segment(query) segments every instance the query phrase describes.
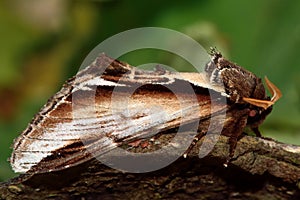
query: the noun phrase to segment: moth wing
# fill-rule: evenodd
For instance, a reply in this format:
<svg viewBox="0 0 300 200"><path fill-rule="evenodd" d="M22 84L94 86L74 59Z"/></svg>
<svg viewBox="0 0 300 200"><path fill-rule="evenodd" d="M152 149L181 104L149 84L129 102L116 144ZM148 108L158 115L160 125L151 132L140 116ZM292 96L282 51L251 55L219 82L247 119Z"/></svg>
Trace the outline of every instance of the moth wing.
<svg viewBox="0 0 300 200"><path fill-rule="evenodd" d="M199 84L190 83L188 80L192 74L183 76L169 72L151 72L137 71L127 65L102 55L89 67L77 74L76 79L70 79L58 93L54 95L35 117L31 123L14 143L14 150L10 159L13 169L17 172L40 173L64 169L89 160L95 156L103 154L118 146L141 137L148 137L155 133L180 126L199 119L201 124L207 124L209 118L215 114L226 111L226 103L216 98L212 100L207 89ZM198 89L189 91L181 84L191 87L198 87ZM110 63L106 70L101 69ZM218 90L214 92L222 95ZM104 73L99 77L98 73Z"/></svg>
<svg viewBox="0 0 300 200"><path fill-rule="evenodd" d="M22 136L22 142L15 149L12 158L12 164L15 170L19 172L40 173L64 169L84 162L96 156L102 155L116 147L139 138L145 138L150 137L154 134L169 129L197 120L207 120L210 116L211 112L215 113L225 110L224 104L219 104L212 110L210 102L177 108L176 99L165 98L159 98L161 104L152 106L148 102L154 102L158 97L152 93L142 95L138 94L132 96L132 102L127 109L117 109L112 111L111 102L105 91L100 93L107 96L107 98L98 94L96 101L101 99L101 103L97 101L96 110L102 111L94 113L97 117L90 115L90 110L95 108L85 104L83 99L80 105L83 109L76 111L81 114L81 118L72 118L67 110L69 109L71 102L67 102L67 100L47 115L47 117L42 123L35 126L33 131L26 137ZM189 105L187 98L185 105ZM64 116L60 115L63 111ZM173 101L173 105L169 104Z"/></svg>
<svg viewBox="0 0 300 200"><path fill-rule="evenodd" d="M80 139L69 141L69 143L53 151L42 159L37 162L28 163L30 162L26 162L20 164L26 166L31 165L24 168L30 168L29 173L40 173L64 169L81 163L91 159L91 158L102 155L120 145L138 138L146 138L162 130L169 128L169 126L176 127L180 119L176 113L168 119L162 121L160 120L152 121L156 118L159 119L161 113L156 113L158 114L147 116L144 111L143 117L137 119L133 119L132 116L126 116L122 113L107 116L102 118L98 118L98 120L85 118L74 120L69 128L62 130L67 133L74 132L81 134ZM43 153L45 152L38 151L30 151L31 155ZM54 140L47 140L48 144L59 142ZM63 129L57 127L56 132ZM66 141L60 141L62 145ZM85 125L81 125L83 121ZM60 133L52 133L60 135ZM41 142L40 139L37 143Z"/></svg>

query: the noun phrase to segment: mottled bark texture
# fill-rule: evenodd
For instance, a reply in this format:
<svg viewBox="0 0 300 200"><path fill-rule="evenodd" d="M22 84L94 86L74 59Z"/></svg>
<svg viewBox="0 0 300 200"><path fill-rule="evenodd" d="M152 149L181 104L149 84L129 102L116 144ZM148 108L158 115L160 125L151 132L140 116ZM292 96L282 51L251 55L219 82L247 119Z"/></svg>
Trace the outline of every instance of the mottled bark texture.
<svg viewBox="0 0 300 200"><path fill-rule="evenodd" d="M228 137L220 136L218 142L207 157L200 159L198 156L199 148L203 140L198 141L189 153L187 158L180 157L177 161L166 167L156 171L147 173L124 173L100 164L96 159L71 168L60 171L30 176L22 175L9 181L0 184L0 189L1 199L300 199L299 185L300 175L300 147L281 143L266 139L255 137L245 136L238 142L234 158L227 168L222 166L228 154ZM168 139L168 135L162 135L157 139L161 143L156 143L156 147L164 144L164 140ZM212 140L207 140L208 145ZM155 145L149 145L150 149ZM137 147L136 151L140 151Z"/></svg>

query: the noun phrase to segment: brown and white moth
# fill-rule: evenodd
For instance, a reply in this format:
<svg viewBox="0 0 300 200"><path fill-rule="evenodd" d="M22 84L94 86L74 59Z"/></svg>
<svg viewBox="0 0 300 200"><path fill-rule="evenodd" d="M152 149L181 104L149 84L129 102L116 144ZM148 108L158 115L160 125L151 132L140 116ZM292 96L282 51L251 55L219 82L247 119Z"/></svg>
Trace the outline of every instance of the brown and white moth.
<svg viewBox="0 0 300 200"><path fill-rule="evenodd" d="M26 129L14 142L12 155L10 161L14 171L24 173L41 173L64 169L89 160L95 155L99 155L126 143L131 142L139 138L147 138L154 130L159 133L197 120L199 132L205 133L210 122L215 118L216 126L223 126L222 134L229 137L230 149L229 161L233 156L237 141L246 126L250 127L257 136L261 136L258 127L272 110L272 106L281 96L280 90L265 77L266 83L272 95L271 99L267 96L262 81L252 73L227 60L216 50L211 51L211 60L205 67L205 73L183 73L167 71L158 67L153 71L141 70L102 54L89 66L82 70L74 77L68 80L59 92L54 95L33 119ZM157 104L168 115L161 121L160 109L153 111L150 105ZM219 113L227 112L224 123L218 120ZM189 85L192 89L192 93L181 87L183 85ZM130 103L123 101L122 95L129 96ZM126 103L128 112L125 113L121 106ZM74 116L74 102L78 107ZM180 115L184 110L186 114L184 118ZM169 89L170 88L176 89L176 94ZM216 98L210 99L212 92ZM224 97L226 101L221 101L219 97ZM93 95L93 106L90 100ZM196 98L196 103L190 104ZM177 95L181 96L180 102ZM117 93L116 98L111 99Z"/></svg>

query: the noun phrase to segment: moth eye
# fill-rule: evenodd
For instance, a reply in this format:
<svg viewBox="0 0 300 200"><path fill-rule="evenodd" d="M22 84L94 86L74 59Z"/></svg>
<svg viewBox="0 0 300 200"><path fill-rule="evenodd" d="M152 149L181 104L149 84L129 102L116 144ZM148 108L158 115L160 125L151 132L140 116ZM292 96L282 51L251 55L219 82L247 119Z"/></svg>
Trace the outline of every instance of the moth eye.
<svg viewBox="0 0 300 200"><path fill-rule="evenodd" d="M249 113L250 118L251 117L254 117L258 114L256 110L251 110Z"/></svg>

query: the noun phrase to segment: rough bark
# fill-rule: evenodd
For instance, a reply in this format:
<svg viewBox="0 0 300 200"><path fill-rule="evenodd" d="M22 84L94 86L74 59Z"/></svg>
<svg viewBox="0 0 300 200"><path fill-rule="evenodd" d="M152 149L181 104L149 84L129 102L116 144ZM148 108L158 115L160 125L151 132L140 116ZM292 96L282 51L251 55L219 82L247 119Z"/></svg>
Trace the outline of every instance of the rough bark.
<svg viewBox="0 0 300 200"><path fill-rule="evenodd" d="M245 136L239 141L232 161L226 169L223 164L228 154L228 138L224 136L220 136L219 140L210 153L204 158L199 159L199 149L203 140L197 142L196 144L190 151L187 158L181 157L167 167L152 172L144 173L125 173L108 167L100 163L95 159L71 168L60 171L29 176L30 175L21 175L9 181L0 184L0 194L2 199L300 199L300 147L281 143L267 139ZM160 141L155 148L161 147L168 136L162 135L158 140ZM213 144L213 140L207 137L206 144ZM139 147L135 151L145 151ZM154 145L149 145L148 152Z"/></svg>

